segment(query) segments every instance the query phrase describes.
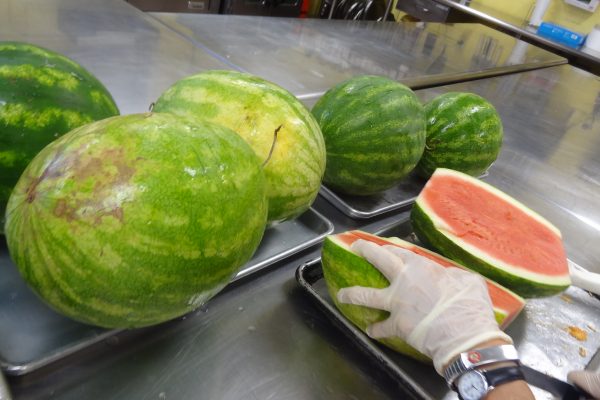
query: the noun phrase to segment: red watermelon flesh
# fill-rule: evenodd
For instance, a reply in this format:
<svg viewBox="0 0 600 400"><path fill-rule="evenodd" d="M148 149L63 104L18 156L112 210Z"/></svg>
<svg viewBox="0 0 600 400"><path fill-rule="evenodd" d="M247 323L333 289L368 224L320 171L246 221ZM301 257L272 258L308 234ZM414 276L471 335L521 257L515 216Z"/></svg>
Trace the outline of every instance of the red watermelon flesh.
<svg viewBox="0 0 600 400"><path fill-rule="evenodd" d="M360 239L366 240L382 246L387 245L391 245L403 248L425 257L445 267L455 267L465 269L465 267L452 261L438 254L411 243L398 238L384 238L368 233L361 231L355 230L335 235L337 239L349 246L357 240ZM525 304L525 300L516 294L492 281L486 279L487 288L494 308L494 312L497 320L502 329L506 328L517 316L523 308Z"/></svg>
<svg viewBox="0 0 600 400"><path fill-rule="evenodd" d="M568 265L560 231L545 219L506 194L488 184L460 172L439 168L432 176L418 197L412 212L413 227L419 238L446 256L498 282L525 297L555 294L565 289L570 283Z"/></svg>

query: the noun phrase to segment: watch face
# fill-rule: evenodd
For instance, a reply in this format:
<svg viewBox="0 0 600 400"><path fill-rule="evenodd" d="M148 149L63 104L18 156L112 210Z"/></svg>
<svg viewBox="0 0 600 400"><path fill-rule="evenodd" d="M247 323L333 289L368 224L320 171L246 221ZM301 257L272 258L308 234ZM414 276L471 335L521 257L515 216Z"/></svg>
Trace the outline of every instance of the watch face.
<svg viewBox="0 0 600 400"><path fill-rule="evenodd" d="M487 394L488 385L484 375L477 371L469 371L459 377L456 386L458 392L460 396L463 400L477 400L481 399Z"/></svg>

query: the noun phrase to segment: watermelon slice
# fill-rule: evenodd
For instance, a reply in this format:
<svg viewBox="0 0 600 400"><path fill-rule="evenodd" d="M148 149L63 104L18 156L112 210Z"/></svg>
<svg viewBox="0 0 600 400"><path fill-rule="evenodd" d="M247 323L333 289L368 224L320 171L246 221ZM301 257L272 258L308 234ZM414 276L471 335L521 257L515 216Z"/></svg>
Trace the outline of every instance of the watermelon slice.
<svg viewBox="0 0 600 400"><path fill-rule="evenodd" d="M339 303L336 296L339 289L356 285L380 288L388 286L389 282L379 271L363 258L353 253L350 249L351 244L358 239L364 239L380 245L393 245L409 250L433 260L442 266L464 268L450 260L435 253L398 238L383 238L361 231L351 231L328 236L324 242L322 253L323 272L329 293L336 306L351 322L364 331L368 325L383 320L389 316L388 312L360 306ZM494 282L487 280L488 290L493 303L496 320L504 330L516 317L524 307L525 301L519 296ZM393 337L379 340L385 345L399 352L421 361L428 361L427 357L416 350L398 337Z"/></svg>
<svg viewBox="0 0 600 400"><path fill-rule="evenodd" d="M501 191L473 177L453 170L438 168L427 183L417 198L411 213L413 229L421 241L440 253L465 266L480 273L524 297L538 297L556 294L566 289L571 283L566 255L560 231L544 218Z"/></svg>

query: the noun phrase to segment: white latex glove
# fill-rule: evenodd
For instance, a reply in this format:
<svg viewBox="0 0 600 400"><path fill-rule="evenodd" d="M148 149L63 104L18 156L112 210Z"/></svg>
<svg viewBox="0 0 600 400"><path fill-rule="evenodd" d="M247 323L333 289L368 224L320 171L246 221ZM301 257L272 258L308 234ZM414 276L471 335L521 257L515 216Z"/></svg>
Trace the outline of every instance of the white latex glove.
<svg viewBox="0 0 600 400"><path fill-rule="evenodd" d="M399 337L424 354L432 358L437 372L443 375L443 368L461 352L467 351L488 340L500 339L512 344L511 338L500 330L495 319L485 280L480 275L457 268L446 268L428 259L410 251L394 246L380 246L364 240L357 240L351 247L352 251L363 257L376 267L390 282L389 287L381 289L360 287L342 288L336 296L340 302L380 309L390 312L390 318L367 327L367 334L373 338Z"/></svg>
<svg viewBox="0 0 600 400"><path fill-rule="evenodd" d="M594 372L588 371L573 371L568 374L568 381L574 384L585 391L595 399L600 399L600 374Z"/></svg>

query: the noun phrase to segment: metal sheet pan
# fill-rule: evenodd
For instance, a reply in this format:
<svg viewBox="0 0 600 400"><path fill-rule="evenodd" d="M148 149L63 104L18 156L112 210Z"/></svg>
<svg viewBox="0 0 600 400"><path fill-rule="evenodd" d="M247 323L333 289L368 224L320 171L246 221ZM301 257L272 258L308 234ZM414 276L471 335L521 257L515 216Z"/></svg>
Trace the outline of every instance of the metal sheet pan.
<svg viewBox="0 0 600 400"><path fill-rule="evenodd" d="M538 299L529 299L524 310L507 330L513 339L519 351L523 364L564 381L568 372L572 370L585 369L600 346L600 300L579 288L571 287L560 295ZM425 399L455 399L456 395L448 389L444 381L437 374L431 366L425 365L394 352L377 343L369 338L347 320L335 307L328 293L323 277L320 259L316 259L300 266L295 274L298 283L332 321L338 327L357 344L358 348L369 356L386 372L400 383L413 397ZM388 237L394 236L417 243L409 222L397 223L376 233L381 236ZM585 341L579 341L569 333L569 326L585 330L587 337ZM548 393L533 387L536 398L543 399L553 397Z"/></svg>
<svg viewBox="0 0 600 400"><path fill-rule="evenodd" d="M9 257L5 240L1 239L0 244L0 318L0 366L7 374L14 375L25 374L65 357L93 344L117 334L121 330L108 330L76 322L55 312L43 303L26 285ZM259 247L251 260L238 272L233 281L246 277L300 251L318 243L327 235L333 231L333 224L312 208L294 220L285 222L267 229Z"/></svg>
<svg viewBox="0 0 600 400"><path fill-rule="evenodd" d="M408 207L413 204L416 198L427 181L413 174L409 174L403 181L391 188L381 193L368 196L354 196L341 194L337 193L323 185L321 186L320 195L326 199L347 216L358 219L366 219L390 212ZM484 178L489 174L486 172L479 177Z"/></svg>

